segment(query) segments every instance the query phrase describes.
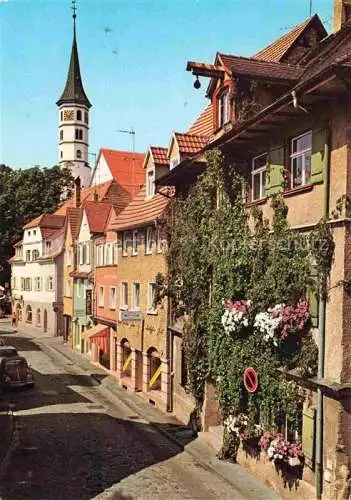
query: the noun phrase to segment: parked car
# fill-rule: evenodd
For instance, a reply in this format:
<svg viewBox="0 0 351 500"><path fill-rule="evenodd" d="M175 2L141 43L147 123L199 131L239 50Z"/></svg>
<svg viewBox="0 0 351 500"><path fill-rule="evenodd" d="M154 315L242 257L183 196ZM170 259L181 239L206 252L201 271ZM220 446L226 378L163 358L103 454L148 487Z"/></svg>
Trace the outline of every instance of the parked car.
<svg viewBox="0 0 351 500"><path fill-rule="evenodd" d="M0 346L0 360L3 358L14 357L12 356L17 356L19 355L18 352L15 347L8 345L4 344L3 341L1 341Z"/></svg>
<svg viewBox="0 0 351 500"><path fill-rule="evenodd" d="M15 348L11 346L0 346L0 384L2 388L20 387L27 386L34 386L34 380L32 371L26 359L22 356L20 356Z"/></svg>

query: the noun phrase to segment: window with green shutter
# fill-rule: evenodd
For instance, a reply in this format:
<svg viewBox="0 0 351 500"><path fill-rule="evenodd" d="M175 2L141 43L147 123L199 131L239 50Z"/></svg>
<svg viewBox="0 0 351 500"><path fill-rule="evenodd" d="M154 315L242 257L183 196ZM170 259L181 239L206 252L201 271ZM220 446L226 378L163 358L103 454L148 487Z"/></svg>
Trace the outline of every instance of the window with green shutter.
<svg viewBox="0 0 351 500"><path fill-rule="evenodd" d="M270 195L283 191L284 177L284 170L285 166L284 161L284 146L279 146L281 147L272 148L269 153L269 165L267 179L267 194Z"/></svg>
<svg viewBox="0 0 351 500"><path fill-rule="evenodd" d="M315 408L311 406L308 408L304 408L303 414L302 427L302 442L305 460L306 465L313 469L314 468L315 454Z"/></svg>

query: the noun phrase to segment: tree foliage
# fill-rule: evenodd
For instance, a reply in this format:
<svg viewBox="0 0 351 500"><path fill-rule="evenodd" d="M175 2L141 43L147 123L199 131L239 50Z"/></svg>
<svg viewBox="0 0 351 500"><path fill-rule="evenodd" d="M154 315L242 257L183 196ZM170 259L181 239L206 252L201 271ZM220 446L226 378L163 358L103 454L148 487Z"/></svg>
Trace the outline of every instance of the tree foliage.
<svg viewBox="0 0 351 500"><path fill-rule="evenodd" d="M70 194L73 187L73 179L68 169L63 170L56 166L49 168L42 168L35 167L22 170L15 170L3 164L0 167L0 282L8 281L10 268L9 270L8 260L13 254L13 244L20 239L22 232L22 226L27 222L43 213L53 211L59 204L63 193Z"/></svg>

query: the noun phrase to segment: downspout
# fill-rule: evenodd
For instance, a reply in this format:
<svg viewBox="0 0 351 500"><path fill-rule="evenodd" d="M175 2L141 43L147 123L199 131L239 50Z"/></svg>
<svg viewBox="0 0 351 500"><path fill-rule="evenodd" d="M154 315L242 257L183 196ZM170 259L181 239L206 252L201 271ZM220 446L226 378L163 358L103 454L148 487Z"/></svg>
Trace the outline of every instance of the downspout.
<svg viewBox="0 0 351 500"><path fill-rule="evenodd" d="M317 388L317 404L316 427L316 496L317 500L321 500L323 491L323 395L320 384ZM325 336L326 304L326 297L321 292L319 304L319 334L318 357L318 365L317 378L320 382L324 377L325 351ZM330 182L330 149L331 138L330 127L328 123L324 151L323 167L324 181L324 201L323 214L324 218L328 218L329 212Z"/></svg>
<svg viewBox="0 0 351 500"><path fill-rule="evenodd" d="M171 324L171 317L172 313L171 300L169 296L167 296L167 308L166 331L166 356L168 360L169 364L168 369L168 380L167 403L167 411L172 413L173 409L173 336L172 332L170 328ZM173 227L173 197L168 195L167 193L163 192L158 189L156 193L162 195L170 200L171 216L171 227Z"/></svg>

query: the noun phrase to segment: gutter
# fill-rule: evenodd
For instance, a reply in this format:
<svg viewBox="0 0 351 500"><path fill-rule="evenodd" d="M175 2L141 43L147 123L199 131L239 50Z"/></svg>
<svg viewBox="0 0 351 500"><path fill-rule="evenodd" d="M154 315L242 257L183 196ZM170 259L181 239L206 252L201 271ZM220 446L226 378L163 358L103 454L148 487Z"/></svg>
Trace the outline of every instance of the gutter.
<svg viewBox="0 0 351 500"><path fill-rule="evenodd" d="M317 404L316 427L316 446L315 450L316 456L316 496L317 500L321 500L323 491L323 393L321 385L317 386ZM321 294L319 305L319 334L318 357L318 365L317 380L324 380L325 350L326 309L326 299ZM324 204L323 214L326 219L329 214L330 182L330 153L331 133L329 123L327 129L327 136L324 149Z"/></svg>

